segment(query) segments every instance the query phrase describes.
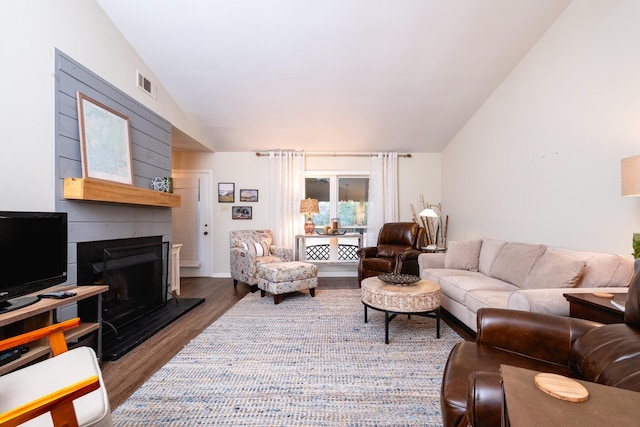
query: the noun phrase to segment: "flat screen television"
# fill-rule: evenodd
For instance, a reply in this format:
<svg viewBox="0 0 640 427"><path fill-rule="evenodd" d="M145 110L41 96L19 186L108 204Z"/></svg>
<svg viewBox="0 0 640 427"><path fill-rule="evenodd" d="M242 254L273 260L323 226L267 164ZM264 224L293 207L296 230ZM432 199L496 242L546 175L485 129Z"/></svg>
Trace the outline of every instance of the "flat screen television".
<svg viewBox="0 0 640 427"><path fill-rule="evenodd" d="M26 296L67 280L67 214L59 212L18 212L0 211L0 313L15 310L39 301L38 296Z"/></svg>

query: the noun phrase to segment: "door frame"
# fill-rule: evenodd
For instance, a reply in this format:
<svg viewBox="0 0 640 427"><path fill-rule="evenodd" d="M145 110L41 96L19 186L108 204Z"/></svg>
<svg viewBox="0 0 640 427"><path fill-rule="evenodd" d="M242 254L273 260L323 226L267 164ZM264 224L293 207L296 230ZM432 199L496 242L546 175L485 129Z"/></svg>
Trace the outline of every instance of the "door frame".
<svg viewBox="0 0 640 427"><path fill-rule="evenodd" d="M181 277L212 277L213 265L213 251L214 253L212 234L213 236L212 207L211 199L212 195L212 171L208 170L194 170L176 169L172 171L172 177L177 178L197 177L200 182L199 192L200 206L199 242L200 267L180 267L180 273ZM206 230L208 234L205 237L204 233Z"/></svg>

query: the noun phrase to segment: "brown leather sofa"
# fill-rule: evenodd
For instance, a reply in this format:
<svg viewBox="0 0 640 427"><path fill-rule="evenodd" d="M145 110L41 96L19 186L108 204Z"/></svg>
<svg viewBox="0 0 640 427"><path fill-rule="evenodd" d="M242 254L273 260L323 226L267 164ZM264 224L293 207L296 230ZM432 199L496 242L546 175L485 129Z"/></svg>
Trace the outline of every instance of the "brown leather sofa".
<svg viewBox="0 0 640 427"><path fill-rule="evenodd" d="M502 394L500 364L510 365L538 371L554 373L570 377L640 392L640 273L636 273L631 280L625 308L625 323L605 325L580 319L538 313L501 309L480 309L477 314L478 331L475 342L458 343L451 351L445 368L441 390L441 406L444 426L502 426Z"/></svg>
<svg viewBox="0 0 640 427"><path fill-rule="evenodd" d="M418 256L421 252L418 248L424 230L415 222L396 222L394 223L385 223L379 232L377 246L360 248L357 252L359 258L358 273L358 283L360 284L363 279L389 272L419 275Z"/></svg>

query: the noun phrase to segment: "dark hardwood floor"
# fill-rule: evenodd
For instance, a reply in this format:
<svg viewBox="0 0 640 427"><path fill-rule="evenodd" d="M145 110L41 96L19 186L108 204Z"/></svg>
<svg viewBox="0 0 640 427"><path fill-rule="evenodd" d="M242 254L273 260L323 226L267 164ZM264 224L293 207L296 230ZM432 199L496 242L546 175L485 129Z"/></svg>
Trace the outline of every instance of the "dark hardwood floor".
<svg viewBox="0 0 640 427"><path fill-rule="evenodd" d="M249 292L249 287L241 282L234 288L232 279L210 278L181 278L181 298L204 297L205 301L116 361L102 363L102 373L109 396L111 408L114 409L123 402L156 371L165 364L188 343ZM328 278L319 278L318 289L358 289L357 278ZM442 316L443 320L465 339L473 339L469 332L458 324L445 312Z"/></svg>

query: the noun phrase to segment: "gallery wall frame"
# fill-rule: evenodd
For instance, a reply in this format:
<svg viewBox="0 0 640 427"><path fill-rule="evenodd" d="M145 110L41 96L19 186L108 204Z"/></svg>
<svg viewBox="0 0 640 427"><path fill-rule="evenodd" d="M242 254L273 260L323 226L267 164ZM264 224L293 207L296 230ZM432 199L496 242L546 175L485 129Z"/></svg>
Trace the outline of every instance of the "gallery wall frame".
<svg viewBox="0 0 640 427"><path fill-rule="evenodd" d="M258 202L258 190L256 189L240 189L239 192L239 201L242 202Z"/></svg>
<svg viewBox="0 0 640 427"><path fill-rule="evenodd" d="M124 115L89 97L80 92L76 92L83 178L93 178L133 185L133 177L129 118Z"/></svg>
<svg viewBox="0 0 640 427"><path fill-rule="evenodd" d="M218 202L223 203L231 203L235 202L235 183L219 182L218 185Z"/></svg>
<svg viewBox="0 0 640 427"><path fill-rule="evenodd" d="M248 219L248 220L252 219L252 207L248 206L233 206L232 209L232 219Z"/></svg>

